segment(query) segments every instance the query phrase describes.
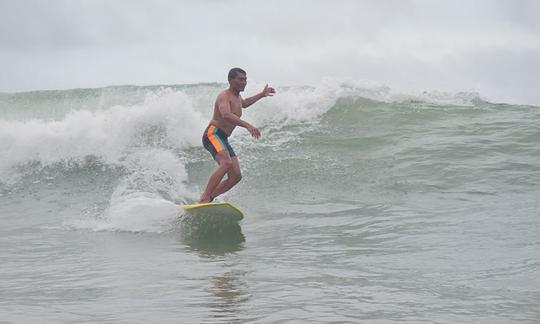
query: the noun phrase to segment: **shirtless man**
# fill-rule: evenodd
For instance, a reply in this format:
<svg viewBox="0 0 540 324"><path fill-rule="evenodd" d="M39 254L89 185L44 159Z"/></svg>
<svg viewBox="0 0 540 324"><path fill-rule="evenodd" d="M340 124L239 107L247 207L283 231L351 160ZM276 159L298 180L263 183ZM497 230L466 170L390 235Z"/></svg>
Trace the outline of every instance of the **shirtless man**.
<svg viewBox="0 0 540 324"><path fill-rule="evenodd" d="M210 176L206 189L200 199L199 203L208 203L218 196L228 191L241 180L241 174L238 160L234 151L228 142L228 138L237 126L246 128L255 140L261 137L260 131L256 127L241 119L242 113L242 108L247 108L259 100L267 96L271 96L276 92L273 88L266 85L261 92L251 97L244 99L240 96L240 92L244 91L247 81L246 72L239 68L234 68L229 71L228 76L229 88L221 92L217 98L214 107L213 117L203 135L203 145L212 155L220 167ZM227 173L227 179L222 180Z"/></svg>

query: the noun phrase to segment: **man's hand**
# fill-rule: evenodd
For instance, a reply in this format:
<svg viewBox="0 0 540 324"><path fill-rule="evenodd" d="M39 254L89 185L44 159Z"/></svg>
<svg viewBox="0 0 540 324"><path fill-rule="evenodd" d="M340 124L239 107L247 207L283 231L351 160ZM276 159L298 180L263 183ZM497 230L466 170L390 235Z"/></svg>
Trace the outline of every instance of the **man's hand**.
<svg viewBox="0 0 540 324"><path fill-rule="evenodd" d="M259 130L255 127L251 125L249 125L246 128L252 136L253 138L258 139L261 137L261 134Z"/></svg>
<svg viewBox="0 0 540 324"><path fill-rule="evenodd" d="M274 88L270 87L269 86L267 83L262 92L263 97L272 96L276 92Z"/></svg>

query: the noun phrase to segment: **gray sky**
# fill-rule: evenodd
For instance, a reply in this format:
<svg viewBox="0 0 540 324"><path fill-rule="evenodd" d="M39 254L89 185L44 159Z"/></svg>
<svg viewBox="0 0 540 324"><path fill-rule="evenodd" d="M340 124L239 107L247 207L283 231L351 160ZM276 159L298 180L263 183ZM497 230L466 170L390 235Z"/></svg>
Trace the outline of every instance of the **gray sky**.
<svg viewBox="0 0 540 324"><path fill-rule="evenodd" d="M247 70L249 79L276 85L315 84L325 77L371 80L386 84L396 91L414 92L426 90L454 91L476 91L491 100L540 105L540 1L530 0L383 0L379 1L255 0L132 1L122 0L58 0L52 1L0 0L0 92L87 87L127 84L149 85L225 81L229 67L240 66Z"/></svg>

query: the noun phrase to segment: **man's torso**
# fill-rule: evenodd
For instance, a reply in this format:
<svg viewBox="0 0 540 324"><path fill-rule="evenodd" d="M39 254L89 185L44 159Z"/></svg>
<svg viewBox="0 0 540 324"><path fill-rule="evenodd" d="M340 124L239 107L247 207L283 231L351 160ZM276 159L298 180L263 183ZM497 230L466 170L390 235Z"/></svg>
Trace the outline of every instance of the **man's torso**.
<svg viewBox="0 0 540 324"><path fill-rule="evenodd" d="M219 110L218 104L218 100L221 96L225 96L230 104L231 112L240 118L242 115L242 100L241 96L237 96L233 95L230 91L224 89L218 96L214 105L214 111L212 119L209 124L215 126L222 130L229 135L232 133L236 126L236 125L229 122L224 119L221 114Z"/></svg>

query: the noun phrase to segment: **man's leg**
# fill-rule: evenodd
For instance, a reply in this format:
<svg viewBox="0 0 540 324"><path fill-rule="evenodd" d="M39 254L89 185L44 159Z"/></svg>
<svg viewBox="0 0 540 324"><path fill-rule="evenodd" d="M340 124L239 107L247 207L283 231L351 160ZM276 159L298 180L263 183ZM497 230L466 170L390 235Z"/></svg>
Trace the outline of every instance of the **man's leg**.
<svg viewBox="0 0 540 324"><path fill-rule="evenodd" d="M214 190L211 195L214 198L226 192L236 185L242 178L239 164L238 159L236 156L231 157L232 164L227 174L228 178L220 183Z"/></svg>
<svg viewBox="0 0 540 324"><path fill-rule="evenodd" d="M229 172L232 167L233 163L228 151L224 150L216 154L215 159L219 165L218 169L210 176L207 186L205 190L200 199L199 203L206 203L211 201L211 200L216 197L210 194L216 189L225 175Z"/></svg>

